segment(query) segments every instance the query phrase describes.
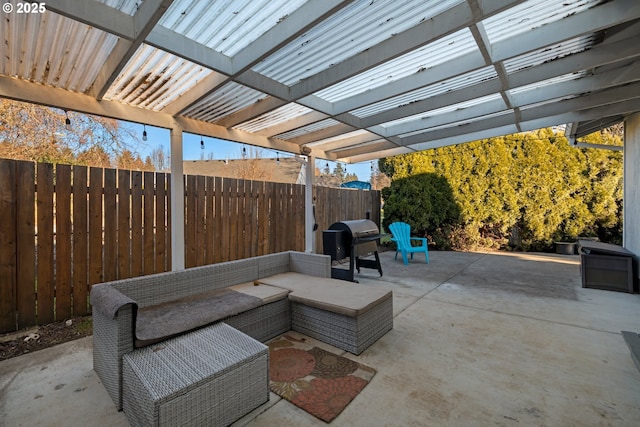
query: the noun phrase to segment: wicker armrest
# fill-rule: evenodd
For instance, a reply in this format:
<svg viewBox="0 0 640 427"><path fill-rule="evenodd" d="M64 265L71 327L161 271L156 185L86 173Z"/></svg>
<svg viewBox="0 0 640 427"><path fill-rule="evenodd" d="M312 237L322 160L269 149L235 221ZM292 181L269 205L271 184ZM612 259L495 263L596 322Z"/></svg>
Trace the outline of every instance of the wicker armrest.
<svg viewBox="0 0 640 427"><path fill-rule="evenodd" d="M127 305L132 305L134 312L137 310L138 305L134 300L119 291L114 287L108 283L94 285L91 290L90 297L91 304L94 310L99 310L102 314L114 319L118 311L123 307Z"/></svg>

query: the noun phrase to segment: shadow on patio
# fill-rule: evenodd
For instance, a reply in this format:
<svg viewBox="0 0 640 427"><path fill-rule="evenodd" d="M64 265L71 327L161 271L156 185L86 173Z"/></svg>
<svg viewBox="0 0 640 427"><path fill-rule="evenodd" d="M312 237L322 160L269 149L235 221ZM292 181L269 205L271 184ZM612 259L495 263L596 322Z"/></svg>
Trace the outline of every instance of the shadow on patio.
<svg viewBox="0 0 640 427"><path fill-rule="evenodd" d="M331 425L391 426L425 425L635 425L640 418L640 374L633 363L620 331L640 328L640 295L581 288L578 257L546 254L527 254L430 252L430 265L415 259L408 267L393 259L394 252L381 253L384 276L378 277L377 271L364 269L358 278L362 284L392 289L394 294L394 329L359 356L345 355L375 368L378 372L371 382ZM86 338L35 353L0 362L0 417L2 425L79 426L128 426L125 415L117 411L92 369L92 339ZM325 425L312 416L272 393L269 402L239 421L236 425L273 426ZM318 346L343 353L320 342Z"/></svg>

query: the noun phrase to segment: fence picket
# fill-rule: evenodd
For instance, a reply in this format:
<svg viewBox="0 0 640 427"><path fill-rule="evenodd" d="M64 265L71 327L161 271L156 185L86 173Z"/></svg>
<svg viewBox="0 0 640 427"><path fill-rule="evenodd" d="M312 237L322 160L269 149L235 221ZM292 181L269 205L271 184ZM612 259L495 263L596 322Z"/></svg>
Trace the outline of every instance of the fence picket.
<svg viewBox="0 0 640 427"><path fill-rule="evenodd" d="M117 279L117 239L112 238L117 235L117 192L116 169L105 169L104 173L104 260L103 277L106 282Z"/></svg>
<svg viewBox="0 0 640 427"><path fill-rule="evenodd" d="M16 256L17 238L14 225L16 221L16 211L15 207L16 199L16 172L15 163L8 160L0 160L0 331L13 330L16 326L15 312L14 308L16 304Z"/></svg>
<svg viewBox="0 0 640 427"><path fill-rule="evenodd" d="M131 181L130 170L118 170L118 279L127 278L131 277L131 268L130 264L131 260L130 237L130 189Z"/></svg>
<svg viewBox="0 0 640 427"><path fill-rule="evenodd" d="M54 239L53 223L54 219L53 198L54 189L53 168L52 164L38 163L37 168L37 274L37 319L40 324L49 323L55 321L54 306L55 288L54 277Z"/></svg>
<svg viewBox="0 0 640 427"><path fill-rule="evenodd" d="M72 286L71 281L72 253L71 238L72 234L71 227L71 167L68 165L56 164L55 191L55 222L56 226L55 239L55 256L56 268L55 272L56 316L57 320L62 320L70 318L72 313L72 299L71 294Z"/></svg>
<svg viewBox="0 0 640 427"><path fill-rule="evenodd" d="M208 176L205 181L206 191L206 204L205 223L206 231L205 236L207 249L206 250L205 264L211 264L215 262L216 243L214 239L215 235L214 229L215 217L215 200L214 185L215 181L213 177Z"/></svg>
<svg viewBox="0 0 640 427"><path fill-rule="evenodd" d="M167 244L166 229L167 229L166 194L166 174L162 173L155 173L155 191L156 195L155 200L155 211L156 215L155 222L156 226L155 233L156 244L155 259L155 272L165 272L168 268L167 259L167 252L166 248Z"/></svg>
<svg viewBox="0 0 640 427"><path fill-rule="evenodd" d="M132 171L131 176L131 273L133 278L144 274L143 265L143 252L142 229L142 222L143 218L142 214L142 172L138 171Z"/></svg>
<svg viewBox="0 0 640 427"><path fill-rule="evenodd" d="M86 166L73 166L73 216L72 220L73 232L73 281L73 316L81 316L88 313L88 294L87 296L89 267L88 262L88 235L87 170Z"/></svg>
<svg viewBox="0 0 640 427"><path fill-rule="evenodd" d="M103 205L102 201L103 191L103 169L91 167L89 171L89 226L89 290L91 285L102 282L103 278L102 268L103 264L102 254L103 244Z"/></svg>
<svg viewBox="0 0 640 427"><path fill-rule="evenodd" d="M16 183L16 212L15 216L16 224L15 228L16 236L21 236L16 242L17 259L16 264L16 281L17 289L16 293L17 303L17 325L19 329L32 326L37 324L36 313L36 291L35 287L36 281L36 263L35 208L35 164L31 162L17 161L15 181L8 181ZM11 225L0 219L0 227ZM5 181L0 178L0 182Z"/></svg>
<svg viewBox="0 0 640 427"><path fill-rule="evenodd" d="M215 214L214 239L214 243L216 248L214 254L214 262L221 262L223 259L224 247L223 243L224 235L224 229L222 220L224 207L223 179L220 177L215 177L215 190L214 195L215 199L214 216Z"/></svg>
<svg viewBox="0 0 640 427"><path fill-rule="evenodd" d="M144 172L143 181L144 186L142 196L144 200L143 205L144 210L142 228L143 226L143 270L145 275L151 274L155 272L155 238L154 240L155 228L154 195L155 191L154 172Z"/></svg>

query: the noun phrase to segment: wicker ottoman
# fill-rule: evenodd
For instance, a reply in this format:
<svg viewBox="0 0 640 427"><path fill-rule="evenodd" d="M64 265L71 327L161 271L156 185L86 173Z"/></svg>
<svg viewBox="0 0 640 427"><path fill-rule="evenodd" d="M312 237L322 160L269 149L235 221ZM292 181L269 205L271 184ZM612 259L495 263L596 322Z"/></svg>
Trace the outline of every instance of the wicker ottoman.
<svg viewBox="0 0 640 427"><path fill-rule="evenodd" d="M268 347L224 323L219 323L154 345L136 350L123 356L123 409L130 423L135 426L218 426L228 425L267 401L269 397L268 366Z"/></svg>

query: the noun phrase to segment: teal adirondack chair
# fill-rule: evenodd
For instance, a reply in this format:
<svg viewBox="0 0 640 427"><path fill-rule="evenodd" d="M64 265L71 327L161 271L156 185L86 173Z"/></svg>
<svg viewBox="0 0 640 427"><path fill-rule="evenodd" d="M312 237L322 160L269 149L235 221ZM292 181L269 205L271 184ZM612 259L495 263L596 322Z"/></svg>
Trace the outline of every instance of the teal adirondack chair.
<svg viewBox="0 0 640 427"><path fill-rule="evenodd" d="M429 264L428 248L427 239L418 237L410 237L410 225L403 222L394 222L388 227L393 235L392 241L396 242L397 247L395 257L396 260L399 251L402 255L403 261L405 265L408 265L408 259L407 254L411 254L411 259L413 259L413 254L423 252L425 253L426 263ZM411 241L416 241L420 242L420 246L413 246Z"/></svg>

